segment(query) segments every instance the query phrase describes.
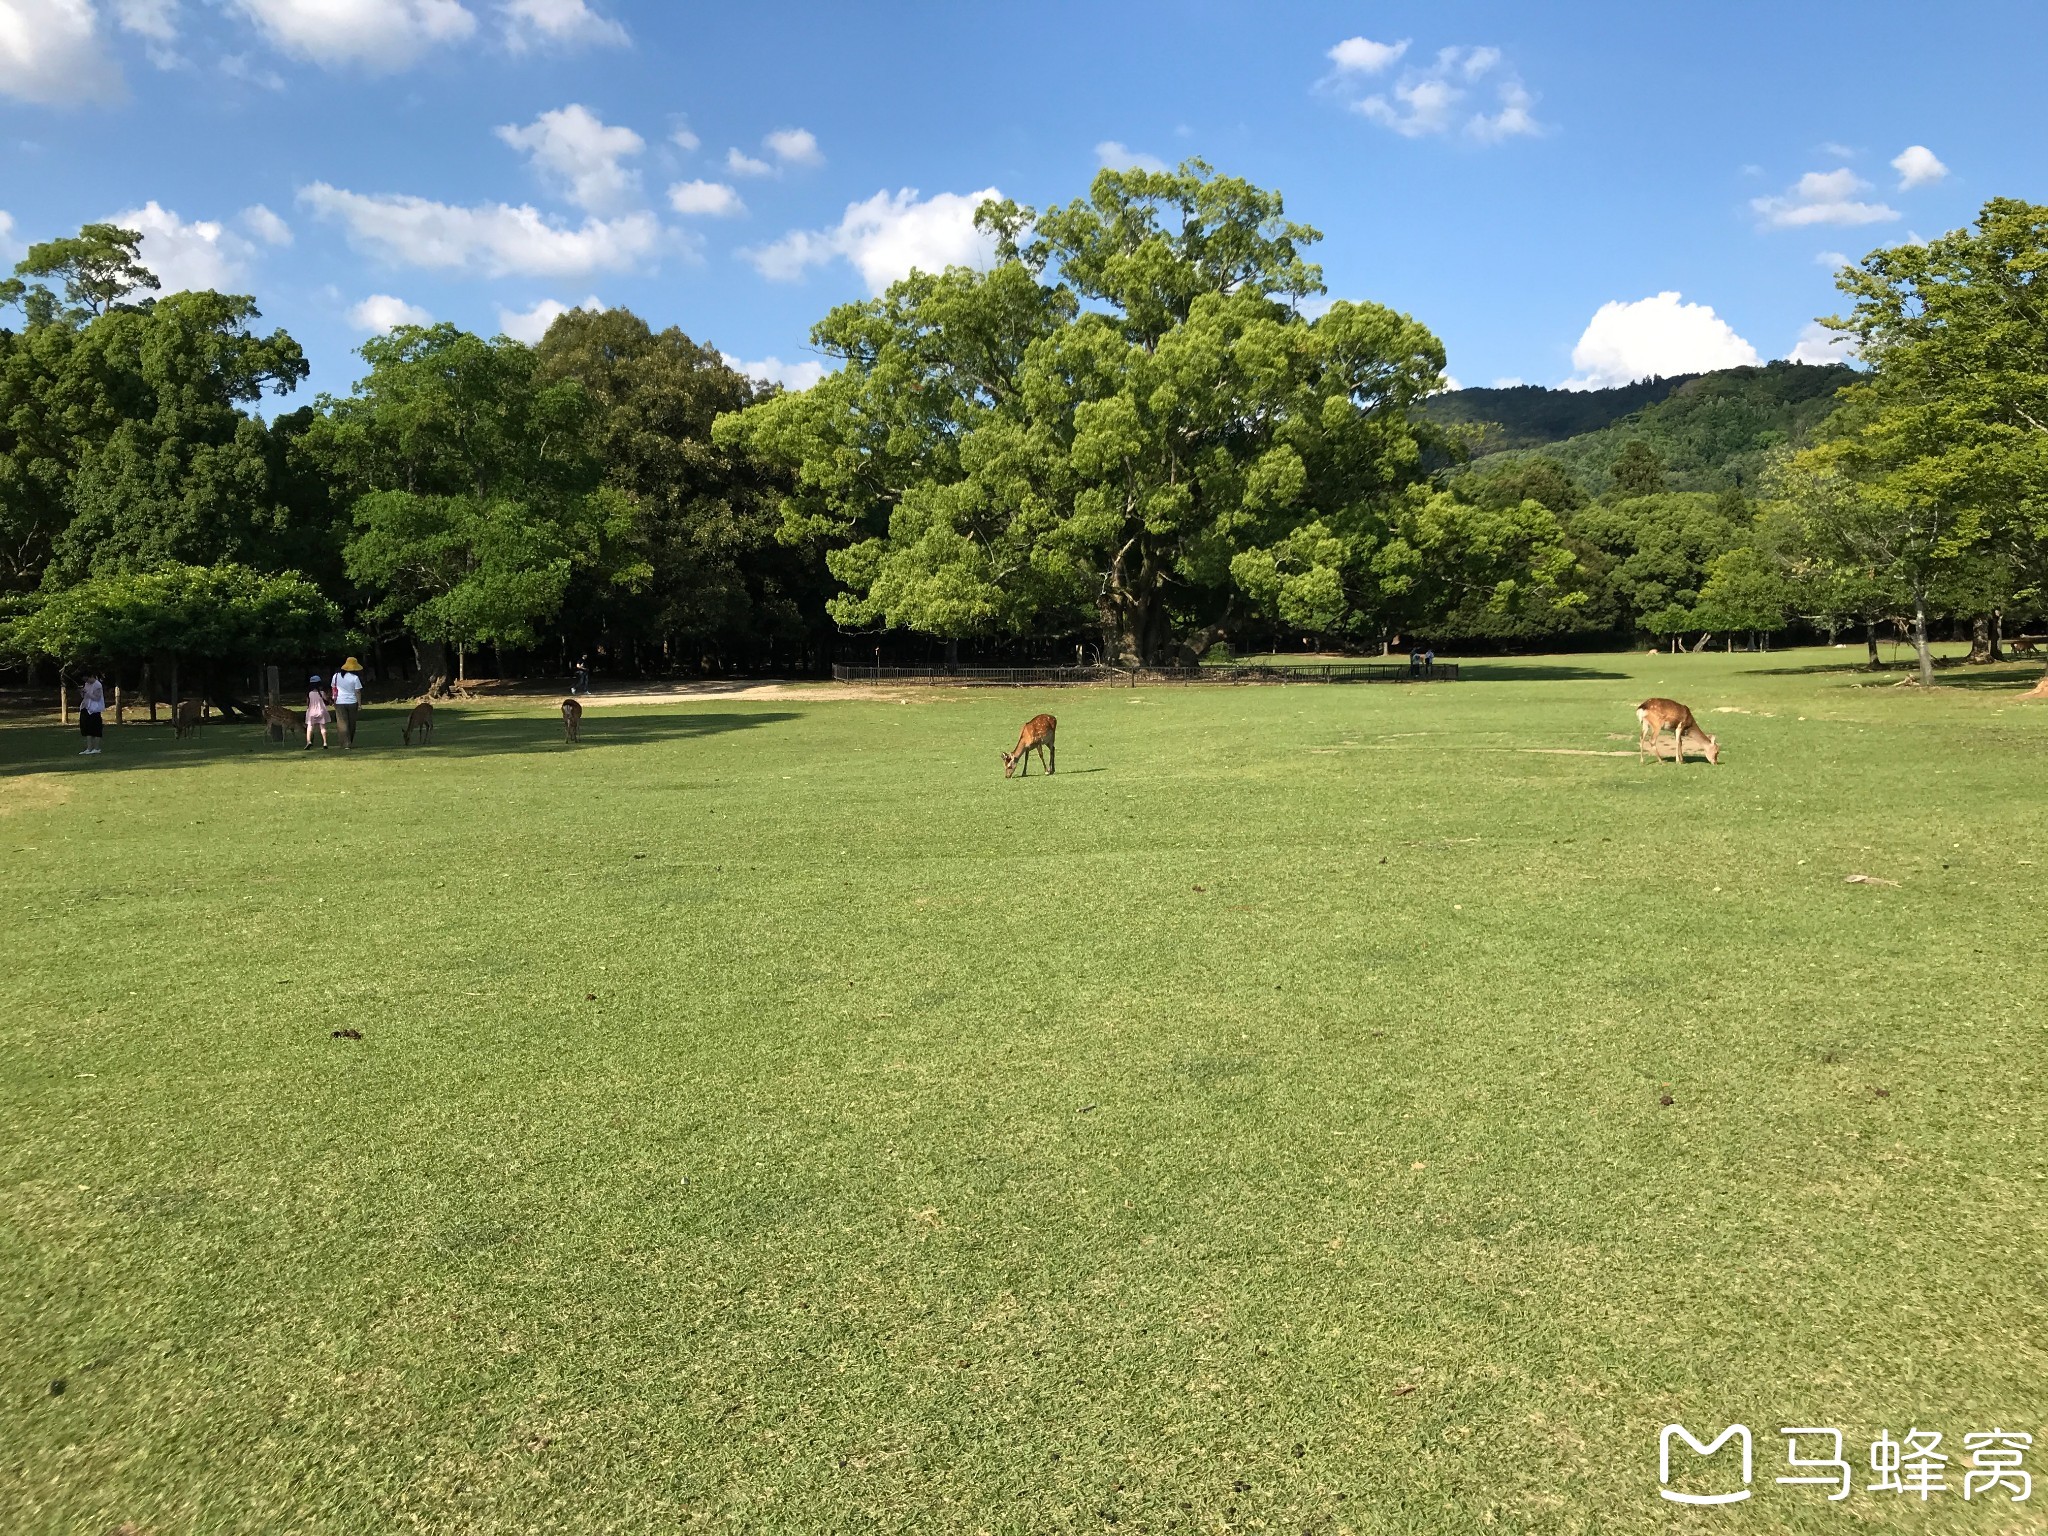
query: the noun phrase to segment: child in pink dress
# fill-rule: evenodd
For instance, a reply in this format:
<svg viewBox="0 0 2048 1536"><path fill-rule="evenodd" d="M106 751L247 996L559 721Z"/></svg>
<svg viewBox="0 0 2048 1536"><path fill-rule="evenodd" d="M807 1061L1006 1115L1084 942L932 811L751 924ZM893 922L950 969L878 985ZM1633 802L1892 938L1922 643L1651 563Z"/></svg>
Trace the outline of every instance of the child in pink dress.
<svg viewBox="0 0 2048 1536"><path fill-rule="evenodd" d="M310 750L314 731L319 730L323 750L328 749L327 728L330 712L326 699L321 687L322 680L317 674L308 678L311 685L307 699L306 724L306 750Z"/></svg>

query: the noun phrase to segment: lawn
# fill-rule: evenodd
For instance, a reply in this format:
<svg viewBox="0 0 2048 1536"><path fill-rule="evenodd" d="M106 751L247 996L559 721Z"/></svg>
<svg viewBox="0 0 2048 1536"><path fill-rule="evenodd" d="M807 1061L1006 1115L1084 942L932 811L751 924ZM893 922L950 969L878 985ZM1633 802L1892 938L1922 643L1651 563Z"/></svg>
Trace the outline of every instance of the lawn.
<svg viewBox="0 0 2048 1536"><path fill-rule="evenodd" d="M9 1533L766 1531L2038 1531L2042 1499L1961 1498L1963 1434L1998 1427L2039 1436L2028 1467L2048 1474L2048 1154L2042 982L2048 703L2018 701L2032 668L1947 672L1933 693L1847 669L1856 651L1474 663L1459 685L996 691L591 707L577 747L539 704L447 708L432 748L399 748L400 705L369 710L355 755L273 747L253 727L113 728L97 763L48 722L0 728L0 1111L0 1529ZM1755 1499L1740 1509L1686 1510L1657 1498L1660 1426L1755 1431ZM1945 1433L1949 1490L1926 1501L1866 1490L1865 1447L1917 1427ZM1721 765L1636 762L1633 704L1671 693L1722 734ZM1783 1425L1842 1428L1856 1492L1788 1486ZM997 754L1037 709L1059 714L1059 775L1005 781Z"/></svg>

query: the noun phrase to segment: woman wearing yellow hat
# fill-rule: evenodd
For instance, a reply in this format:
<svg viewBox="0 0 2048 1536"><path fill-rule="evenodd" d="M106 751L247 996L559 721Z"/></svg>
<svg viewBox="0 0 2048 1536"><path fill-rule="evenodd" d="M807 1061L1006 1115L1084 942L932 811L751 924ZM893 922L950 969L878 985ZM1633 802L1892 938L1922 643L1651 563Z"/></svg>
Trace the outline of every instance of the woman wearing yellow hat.
<svg viewBox="0 0 2048 1536"><path fill-rule="evenodd" d="M345 749L352 750L356 733L356 725L362 690L361 665L358 659L352 656L346 659L332 681L332 689Z"/></svg>

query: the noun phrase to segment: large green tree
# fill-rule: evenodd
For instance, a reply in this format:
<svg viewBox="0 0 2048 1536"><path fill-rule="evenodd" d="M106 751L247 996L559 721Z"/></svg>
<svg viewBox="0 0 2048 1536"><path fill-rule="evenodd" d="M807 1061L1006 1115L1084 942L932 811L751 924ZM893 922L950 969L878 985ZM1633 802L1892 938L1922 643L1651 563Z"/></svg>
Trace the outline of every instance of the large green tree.
<svg viewBox="0 0 2048 1536"><path fill-rule="evenodd" d="M672 658L718 652L762 660L777 650L798 657L825 598L822 563L780 540L779 481L744 448L712 440L713 422L722 414L743 410L774 392L731 368L714 348L698 344L675 327L657 333L629 310L578 310L558 316L536 348L536 381L542 385L574 380L590 399L592 439L605 484L633 506L632 547L648 578L629 594L591 570L572 581L561 622L577 647L642 642Z"/></svg>
<svg viewBox="0 0 2048 1536"><path fill-rule="evenodd" d="M1280 197L1192 161L1175 172L1102 171L1086 198L1044 212L993 202L977 214L998 256L991 271L914 274L875 300L834 310L813 339L844 366L822 385L725 419L719 431L784 467L796 482L784 508L790 535L824 540L833 573L849 588L832 606L841 624L902 626L951 638L1100 629L1106 651L1132 663L1196 656L1237 613L1306 613L1319 627L1350 632L1378 623L1387 595L1374 563L1424 503L1424 440L1409 407L1441 382L1442 346L1418 323L1377 306L1339 302L1311 321L1299 305L1321 291L1320 271L1301 256L1317 232L1286 219Z"/></svg>
<svg viewBox="0 0 2048 1536"><path fill-rule="evenodd" d="M444 325L400 328L362 347L369 370L347 399L329 399L299 441L299 451L331 477L352 523L343 558L370 626L398 625L415 639L430 689L447 681L447 648L461 660L479 645L532 647L559 612L575 572L588 569L603 583L628 588L645 579L648 567L633 554L634 508L625 497L603 487L592 398L578 380L541 378L534 349L507 337L488 340Z"/></svg>

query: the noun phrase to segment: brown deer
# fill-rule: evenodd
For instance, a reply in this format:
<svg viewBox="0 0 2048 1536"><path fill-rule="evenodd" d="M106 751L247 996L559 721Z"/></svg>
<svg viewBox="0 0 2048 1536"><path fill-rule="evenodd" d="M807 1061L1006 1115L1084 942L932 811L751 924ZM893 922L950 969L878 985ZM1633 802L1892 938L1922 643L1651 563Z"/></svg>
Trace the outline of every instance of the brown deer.
<svg viewBox="0 0 2048 1536"><path fill-rule="evenodd" d="M1056 718L1049 714L1041 714L1034 717L1024 725L1014 749L1001 754L1005 769L1005 778L1012 777L1021 762L1027 777L1030 753L1039 752L1047 775L1054 773Z"/></svg>
<svg viewBox="0 0 2048 1536"><path fill-rule="evenodd" d="M191 732L195 732L203 725L202 702L196 699L186 699L176 703L172 714L175 736L181 739Z"/></svg>
<svg viewBox="0 0 2048 1536"><path fill-rule="evenodd" d="M406 745L411 746L416 729L420 733L423 744L431 744L434 725L434 710L429 702L422 700L413 707L403 729L403 738Z"/></svg>
<svg viewBox="0 0 2048 1536"><path fill-rule="evenodd" d="M565 738L568 742L576 742L580 740L580 724L584 708L576 698L563 698L561 709Z"/></svg>
<svg viewBox="0 0 2048 1536"><path fill-rule="evenodd" d="M304 729L304 719L302 714L283 705L273 703L265 707L263 716L266 729L274 740L287 742Z"/></svg>
<svg viewBox="0 0 2048 1536"><path fill-rule="evenodd" d="M1639 720L1639 764L1654 750L1661 757L1661 750L1657 745L1666 728L1674 732L1672 760L1675 766L1683 762L1686 736L1689 732L1704 742L1704 754L1709 764L1718 764L1719 750L1717 738L1702 730L1689 707L1670 699L1652 698L1639 705L1636 712Z"/></svg>

